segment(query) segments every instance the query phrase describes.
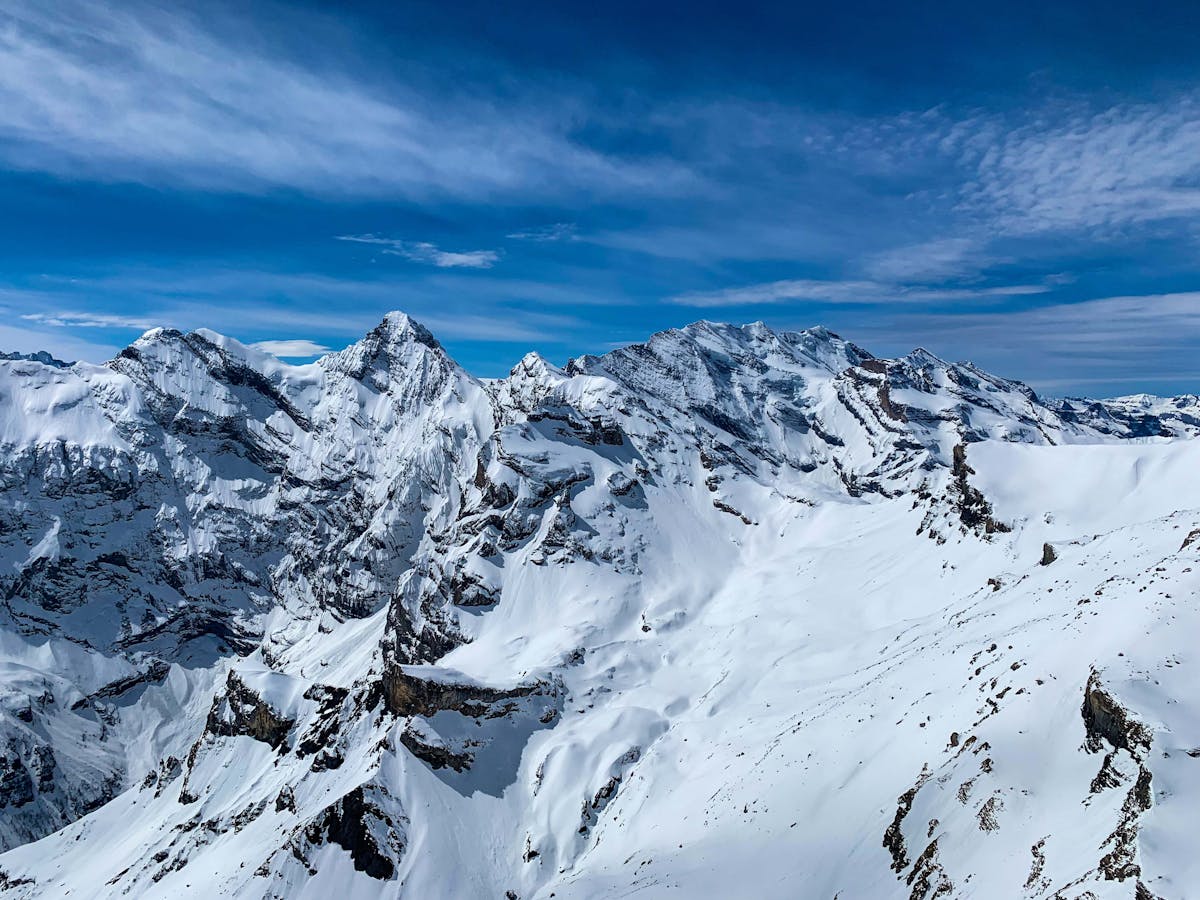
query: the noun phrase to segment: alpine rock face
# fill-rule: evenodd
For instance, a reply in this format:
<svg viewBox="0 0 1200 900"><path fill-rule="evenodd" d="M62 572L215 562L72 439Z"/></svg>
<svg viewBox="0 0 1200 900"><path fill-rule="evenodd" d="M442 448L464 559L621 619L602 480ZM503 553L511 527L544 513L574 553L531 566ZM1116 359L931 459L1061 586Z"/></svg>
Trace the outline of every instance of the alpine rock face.
<svg viewBox="0 0 1200 900"><path fill-rule="evenodd" d="M17 355L0 361L0 896L323 898L878 897L1182 898L1200 896L1200 853L1191 823L1200 794L1200 724L1195 647L1200 630L1200 402L1196 397L1047 400L1023 385L922 351L884 360L822 328L792 333L703 322L560 368L531 353L503 380L468 375L420 324L395 312L353 347L295 367L212 332L150 331L104 367Z"/></svg>

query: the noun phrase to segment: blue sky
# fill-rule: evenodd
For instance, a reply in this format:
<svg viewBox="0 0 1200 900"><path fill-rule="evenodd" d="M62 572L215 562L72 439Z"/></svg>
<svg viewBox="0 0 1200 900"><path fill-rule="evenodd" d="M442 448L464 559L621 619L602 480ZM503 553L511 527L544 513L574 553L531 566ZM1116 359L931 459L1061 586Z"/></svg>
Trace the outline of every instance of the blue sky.
<svg viewBox="0 0 1200 900"><path fill-rule="evenodd" d="M881 355L923 346L1061 395L1200 392L1200 10L1195 3L1133 8L1110 3L1004 4L665 4L472 3L218 4L2 0L0 25L0 347L102 361L150 326L207 327L298 356L351 343L393 308L416 316L476 375L501 375L529 348L560 362L702 318L800 328L821 323Z"/></svg>

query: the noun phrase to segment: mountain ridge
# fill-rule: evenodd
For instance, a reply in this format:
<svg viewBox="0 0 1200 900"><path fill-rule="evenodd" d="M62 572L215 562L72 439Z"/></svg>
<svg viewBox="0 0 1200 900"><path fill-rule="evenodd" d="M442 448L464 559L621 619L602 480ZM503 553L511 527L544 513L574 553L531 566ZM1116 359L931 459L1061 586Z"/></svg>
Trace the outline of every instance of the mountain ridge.
<svg viewBox="0 0 1200 900"><path fill-rule="evenodd" d="M1190 740L1191 720L1176 710L1189 592L1200 501L1185 474L1195 462L1200 423L1191 400L1062 401L922 350L884 360L822 328L794 332L702 322L559 367L530 353L502 380L471 377L417 321L395 312L353 346L295 366L212 332L150 331L105 366L0 362L0 587L11 666L4 687L0 784L1 894L20 896L104 883L105 894L216 896L326 896L334 883L365 896L605 896L641 883L650 894L743 878L764 896L784 895L791 876L855 895L927 897L1028 864L1036 815L1003 816L1036 794L1064 837L1044 836L1041 878L1106 897L1151 877L1188 883L1181 855L1140 849L1139 829L1159 828L1137 785L1188 783L1106 722L1101 707L1146 724L1152 743ZM844 784L846 833L803 831L808 853L789 870L785 849L796 833L773 798L828 809ZM1044 730L1062 789L1021 764L1027 716ZM847 740L895 754L897 764L846 770ZM676 773L682 765L728 804L699 806ZM1109 855L1066 849L1080 833L1121 836ZM758 832L718 876L716 842L742 839ZM124 835L120 858L94 852L108 830ZM933 786L990 783L976 801ZM1118 641L1144 631L1133 666ZM763 743L782 760L747 767ZM668 862L636 861L644 844ZM1175 846L1159 831L1146 847ZM971 839L1006 828L989 846Z"/></svg>

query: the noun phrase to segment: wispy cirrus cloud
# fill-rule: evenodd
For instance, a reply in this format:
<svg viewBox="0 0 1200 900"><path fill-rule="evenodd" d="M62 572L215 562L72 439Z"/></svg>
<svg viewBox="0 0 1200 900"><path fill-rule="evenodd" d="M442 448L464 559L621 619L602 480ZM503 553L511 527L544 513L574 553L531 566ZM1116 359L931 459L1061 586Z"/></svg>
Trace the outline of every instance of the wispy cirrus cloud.
<svg viewBox="0 0 1200 900"><path fill-rule="evenodd" d="M942 216L957 230L966 225L985 229L984 233L1034 237L1051 232L1087 232L1096 237L1118 236L1122 229L1174 219L1200 217L1200 92L1193 89L1163 94L1149 100L1115 96L1055 94L1013 110L953 109L946 107L847 121L840 130L821 131L820 146L866 171L894 170L920 188L905 198ZM970 253L972 238L955 234L929 244L930 259L939 252L951 257L960 250Z"/></svg>
<svg viewBox="0 0 1200 900"><path fill-rule="evenodd" d="M132 329L145 330L160 326L163 322L143 317L101 313L71 312L52 312L22 314L21 319L47 326L75 328Z"/></svg>
<svg viewBox="0 0 1200 900"><path fill-rule="evenodd" d="M942 131L945 149L959 154L971 177L961 186L964 208L990 218L1007 231L1017 233L1091 229L1104 233L1153 221L1200 216L1200 95L1189 92L1151 103L1116 103L1099 107L1079 101L1052 103L1013 121L1011 116L973 116L948 125Z"/></svg>
<svg viewBox="0 0 1200 900"><path fill-rule="evenodd" d="M666 301L675 305L699 308L715 308L778 304L796 301L812 301L837 304L886 304L892 302L935 302L1034 295L1048 292L1051 288L1042 284L1022 284L987 287L915 287L865 280L837 280L792 279L675 295Z"/></svg>
<svg viewBox="0 0 1200 900"><path fill-rule="evenodd" d="M1034 341L1046 353L1094 354L1098 359L1114 356L1132 356L1136 350L1145 353L1189 350L1188 358L1195 362L1194 348L1200 344L1200 291L1117 296L1033 308L1014 313L968 316L955 327L980 329L980 334L990 334L994 339L1007 325L1020 336ZM1169 363L1164 354L1159 364ZM938 324L947 324L942 320L933 320Z"/></svg>
<svg viewBox="0 0 1200 900"><path fill-rule="evenodd" d="M332 348L307 339L279 339L275 340L266 340L254 342L251 347L279 357L292 358L310 358L330 352Z"/></svg>
<svg viewBox="0 0 1200 900"><path fill-rule="evenodd" d="M1171 223L1200 226L1200 91L1186 90L1147 99L1053 94L1007 110L943 107L877 115L818 113L798 105L703 103L665 105L648 125L664 136L688 134L682 157L710 189L702 208L688 208L673 222L651 216L626 229L597 228L588 241L674 259L798 259L831 261L861 255L863 274L875 279L935 280L1012 260L1048 235L1079 242L1121 240ZM994 249L1002 240L1026 246ZM929 236L913 244L913 230Z"/></svg>
<svg viewBox="0 0 1200 900"><path fill-rule="evenodd" d="M510 239L541 243L578 240L578 227L573 223L562 222L510 233L506 236Z"/></svg>
<svg viewBox="0 0 1200 900"><path fill-rule="evenodd" d="M446 251L430 242L420 241L409 241L368 234L364 235L338 235L337 240L383 246L382 253L400 256L411 261L429 264L439 268L464 268L483 269L490 268L501 258L498 250Z"/></svg>
<svg viewBox="0 0 1200 900"><path fill-rule="evenodd" d="M115 5L69 0L49 4L28 0L11 0L0 12L0 157L7 166L73 178L136 182L208 190L258 192L284 187L321 195L380 195L412 198L551 195L575 189L673 191L691 180L686 168L669 159L613 157L572 137L578 111L568 99L503 100L465 90L385 84L339 59L266 41L254 22L206 5L203 17L180 6L136 1Z"/></svg>
<svg viewBox="0 0 1200 900"><path fill-rule="evenodd" d="M964 276L972 276L1002 261L985 251L985 242L978 238L968 237L952 237L935 239L915 244L902 245L873 255L865 261L863 268L870 277L893 283L918 283L939 282Z"/></svg>
<svg viewBox="0 0 1200 900"><path fill-rule="evenodd" d="M420 314L416 317L437 336L452 340L498 342L557 343L559 334L578 330L585 324L574 316L546 313L511 308L495 310L492 314L461 313L448 315L432 312Z"/></svg>
<svg viewBox="0 0 1200 900"><path fill-rule="evenodd" d="M1048 98L1017 111L936 108L884 115L822 114L801 103L762 103L683 96L660 97L653 110L602 107L581 84L564 80L502 93L425 78L382 78L346 56L300 48L236 15L207 8L202 16L179 4L9 1L0 12L0 164L79 180L129 181L189 189L261 193L285 187L317 195L491 202L574 198L556 214L571 217L595 195L643 208L654 198L701 197L705 206L678 204L678 216L647 214L636 227L595 228L590 240L676 258L794 258L812 253L885 252L910 215L941 221L943 252L951 252L964 220L987 233L1034 235L1054 231L1117 229L1175 218L1200 217L1200 94L1186 91L1150 102ZM510 239L543 242L580 240L568 220L511 232ZM795 223L820 217L823 229L797 229ZM655 152L616 152L615 146L656 147Z"/></svg>

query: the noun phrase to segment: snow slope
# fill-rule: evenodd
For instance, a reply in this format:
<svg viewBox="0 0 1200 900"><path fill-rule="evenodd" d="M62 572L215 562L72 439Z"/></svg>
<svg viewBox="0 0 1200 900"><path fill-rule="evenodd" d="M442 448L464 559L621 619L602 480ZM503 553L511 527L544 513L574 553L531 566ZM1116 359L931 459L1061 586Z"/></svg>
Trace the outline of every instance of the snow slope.
<svg viewBox="0 0 1200 900"><path fill-rule="evenodd" d="M308 366L292 367L213 333L151 332L105 368L0 361L3 658L0 895L18 897L630 897L1190 897L1200 893L1191 811L1200 795L1200 708L1191 691L1200 614L1200 432L1189 400L1060 401L924 351L885 361L821 328L797 333L702 323L560 368L530 354L504 379L482 383L461 370L419 324L393 313L360 344Z"/></svg>

